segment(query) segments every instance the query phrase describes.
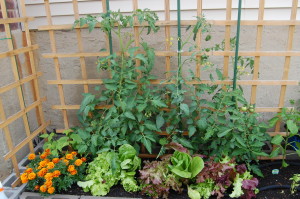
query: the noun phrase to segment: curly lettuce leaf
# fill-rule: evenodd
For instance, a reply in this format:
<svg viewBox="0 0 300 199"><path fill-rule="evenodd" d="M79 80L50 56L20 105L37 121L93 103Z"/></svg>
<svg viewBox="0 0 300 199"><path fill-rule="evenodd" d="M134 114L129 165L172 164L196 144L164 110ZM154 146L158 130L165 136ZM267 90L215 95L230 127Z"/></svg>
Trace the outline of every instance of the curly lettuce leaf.
<svg viewBox="0 0 300 199"><path fill-rule="evenodd" d="M77 184L79 187L83 188L84 192L88 192L91 187L91 186L95 184L95 181L94 180L91 180L87 181L78 181Z"/></svg>
<svg viewBox="0 0 300 199"><path fill-rule="evenodd" d="M200 183L189 186L188 187L188 194L191 199L209 199L212 194L213 190L215 189L215 185L212 179L208 179L204 182Z"/></svg>
<svg viewBox="0 0 300 199"><path fill-rule="evenodd" d="M234 188L233 186L233 191L229 196L232 198L237 198L243 195L244 193L242 189L242 183L243 179L239 177L241 176L238 174L237 174L233 184Z"/></svg>
<svg viewBox="0 0 300 199"><path fill-rule="evenodd" d="M91 191L92 195L98 196L102 196L107 195L107 193L111 190L109 189L119 181L120 171L120 166L116 157L118 157L115 152L104 152L97 155L99 156L95 158L89 165L86 178L85 177L86 182L80 182L77 184L85 190L83 191ZM117 170L113 171L113 166Z"/></svg>
<svg viewBox="0 0 300 199"><path fill-rule="evenodd" d="M135 177L128 177L124 178L121 182L121 185L122 183L124 189L126 190L124 191L131 192L136 192L140 190L140 188L137 184L137 181L133 178Z"/></svg>

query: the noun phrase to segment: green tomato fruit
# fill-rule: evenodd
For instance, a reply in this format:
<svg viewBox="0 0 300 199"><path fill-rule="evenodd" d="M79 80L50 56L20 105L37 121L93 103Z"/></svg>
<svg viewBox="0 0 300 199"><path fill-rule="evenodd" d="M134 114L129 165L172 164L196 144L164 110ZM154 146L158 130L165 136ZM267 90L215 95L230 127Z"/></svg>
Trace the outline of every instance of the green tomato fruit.
<svg viewBox="0 0 300 199"><path fill-rule="evenodd" d="M241 107L242 112L243 111L247 111L247 107L246 106L242 106L244 107Z"/></svg>
<svg viewBox="0 0 300 199"><path fill-rule="evenodd" d="M252 113L255 111L254 108L250 108L249 111Z"/></svg>

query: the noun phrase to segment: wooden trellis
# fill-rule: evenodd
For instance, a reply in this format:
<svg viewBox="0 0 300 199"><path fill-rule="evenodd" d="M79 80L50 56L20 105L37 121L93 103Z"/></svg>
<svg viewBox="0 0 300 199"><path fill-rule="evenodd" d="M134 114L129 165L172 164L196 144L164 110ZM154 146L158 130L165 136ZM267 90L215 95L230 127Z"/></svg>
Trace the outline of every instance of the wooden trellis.
<svg viewBox="0 0 300 199"><path fill-rule="evenodd" d="M289 80L288 75L290 67L290 59L294 56L300 56L300 51L293 51L292 46L295 27L300 25L300 21L296 19L298 4L298 0L292 0L290 20L264 20L265 0L260 0L259 5L259 12L257 20L241 20L241 26L257 26L255 51L240 51L239 56L249 56L254 57L254 71L252 80L242 80L236 81L238 85L251 85L251 105L256 103L257 88L260 86L281 86L279 102L277 107L256 107L255 112L280 112L284 104L285 95L287 86L296 86L300 82L297 80ZM49 80L48 84L58 86L60 100L60 104L52 106L53 109L62 111L64 125L64 129L58 129L57 133L69 128L69 123L68 110L75 110L81 107L77 104L66 104L63 88L64 85L83 85L84 92L88 92L88 85L102 84L104 82L100 79L89 79L87 76L86 58L99 56L101 57L109 55L109 51L103 52L84 52L82 45L81 27L75 27L77 37L78 51L67 53L60 53L56 48L55 31L70 30L73 24L61 25L53 25L49 0L44 0L48 25L40 26L38 30L49 31L52 52L43 55L44 58L52 58L54 62L56 74L56 80ZM230 34L232 26L236 26L237 21L232 19L232 0L226 0L226 19L222 20L207 21L214 26L225 26L225 47L224 51L209 52L208 55L216 56L220 56L224 57L223 75L228 78L229 70L229 63L230 57L234 56L234 52L230 48ZM264 26L289 26L288 41L288 45L286 49L281 51L262 51L261 47L262 41L262 32ZM170 20L170 0L164 0L164 10L165 18L157 22L157 25L165 29L165 51L155 51L156 57L165 57L165 63L166 79L169 75L171 70L171 56L177 56L177 52L171 50L170 46L171 28L177 25L177 20ZM258 76L260 64L260 58L265 56L274 57L285 57L284 70L283 75L281 80L260 80ZM81 72L82 79L61 79L59 59L68 58L73 58L75 57L80 58ZM139 24L135 21L134 33L135 41L135 46L139 45L140 36L138 34ZM78 7L78 0L73 0L74 20L79 18ZM202 16L202 0L197 0L197 5L194 6L198 16ZM285 135L285 132L280 132L280 123L278 123L274 132L268 132L272 136L279 134ZM182 26L194 25L197 20L181 20ZM201 64L195 65L195 75L200 78L201 70ZM213 83L209 80L200 81L189 81L188 84L192 84ZM132 0L132 10L138 9L139 0ZM215 81L214 84L233 84L229 79L222 81ZM201 33L199 31L196 42L201 47ZM102 10L106 13L106 1L102 0ZM160 84L164 79L152 81L152 84ZM182 55L187 56L192 54L192 52L183 52ZM110 105L105 106L100 106L97 108L106 108ZM108 41L106 38L106 47L108 47Z"/></svg>
<svg viewBox="0 0 300 199"><path fill-rule="evenodd" d="M1 0L1 8L3 19L0 19L0 24L4 24L7 41L8 51L0 53L0 60L7 57L10 58L14 80L13 82L0 87L0 94L13 90L17 90L17 97L21 110L7 118L4 108L5 105L0 96L0 128L3 130L8 148L8 152L4 157L5 160L11 159L15 173L18 177L20 174L16 154L19 151L25 146L29 145L30 152L34 152L32 140L40 133L45 131L50 122L45 122L43 114L42 105L46 98L41 98L39 90L38 79L42 74L41 72L37 72L36 69L33 50L38 49L38 45L32 44L28 26L28 22L34 19L31 17L26 17L25 3L24 0L20 1L22 17L18 18L8 18L6 5L4 0ZM22 117L25 129L26 138L18 143L13 144L12 139L13 136L9 129L9 125L13 125L16 120L20 119ZM14 44L14 38L11 32L10 23L22 23L24 28L23 36L25 39L26 46L22 48L16 48ZM25 77L21 77L18 66L17 56L24 53L26 58L29 75ZM29 105L26 105L23 97L24 93L22 90L22 86L27 83L30 83L34 102ZM28 121L27 115L31 110L35 110L38 124L38 128L34 129L31 129ZM15 186L20 182L18 178L11 186ZM1 70L11 70L8 68L4 68L1 65Z"/></svg>

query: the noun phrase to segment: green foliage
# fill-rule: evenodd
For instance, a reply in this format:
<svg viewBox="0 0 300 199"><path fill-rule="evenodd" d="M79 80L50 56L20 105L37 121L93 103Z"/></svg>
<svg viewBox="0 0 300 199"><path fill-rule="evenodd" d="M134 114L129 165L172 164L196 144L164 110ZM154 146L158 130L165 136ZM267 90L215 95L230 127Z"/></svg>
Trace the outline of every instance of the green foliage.
<svg viewBox="0 0 300 199"><path fill-rule="evenodd" d="M289 179L292 180L291 191L292 195L293 194L298 190L296 188L300 186L300 174L294 174L292 178Z"/></svg>
<svg viewBox="0 0 300 199"><path fill-rule="evenodd" d="M115 150L123 144L129 143L139 150L139 143L143 143L148 151L151 153L153 143L157 142L158 138L155 132L160 130L165 121L159 116L160 108L168 106L164 102L158 89L154 88L150 88L150 81L156 78L150 73L154 65L154 51L146 42L141 42L139 47L133 47L135 41L132 33L126 32L122 32L124 28L133 28L133 18L137 17L139 24L145 23L148 25L141 28L140 34L147 28L147 35L151 32L157 32L159 28L155 24L158 19L156 14L147 9L143 10L138 9L130 15L124 15L120 12L111 12L99 15L100 19L98 22L98 17L88 16L75 22L75 26L79 23L80 26L87 24L92 31L96 24L99 24L102 31L107 34L112 33L116 36L119 41L120 55L113 54L109 56L99 58L97 68L100 71L106 70L110 72L112 78L104 80L104 84L105 90L100 91L96 96L90 93L85 93L79 112L79 118L83 126L74 128L74 132L82 138L84 142L75 144L80 152L89 152L95 155L101 151ZM98 104L111 104L112 108L99 110L95 108ZM139 60L139 65L136 64Z"/></svg>
<svg viewBox="0 0 300 199"><path fill-rule="evenodd" d="M51 150L53 155L58 156L58 155L63 153L63 149L64 151L66 146L67 147L72 146L75 141L77 142L75 143L81 143L82 141L81 137L79 135L75 134L74 134L69 130L65 130L63 133L64 136L60 137L56 135L58 134L53 133L47 134L43 134L39 137L46 139L48 139L47 140L43 146L43 149L49 149Z"/></svg>
<svg viewBox="0 0 300 199"><path fill-rule="evenodd" d="M293 137L300 137L299 131L300 121L300 111L296 108L294 108L290 110L286 108L282 108L282 112L279 113L269 121L269 123L270 127L274 126L280 120L286 124L286 135L284 136L279 134L273 137L271 141L272 144L277 145L270 155L271 157L275 157L281 153L282 154L284 158L282 161L282 166L287 168L288 164L284 160L288 154L287 153L287 147L292 147L300 157L300 144L294 140L290 141ZM297 148L292 145L294 144L299 147L297 147ZM292 104L294 104L293 102L292 100Z"/></svg>
<svg viewBox="0 0 300 199"><path fill-rule="evenodd" d="M99 153L97 157L89 164L85 181L78 182L78 186L82 187L85 192L91 191L92 195L97 196L103 196L108 194L112 186L117 184L121 179L121 183L126 191L131 192L135 192L139 190L139 187L135 178L136 170L140 168L141 164L141 160L136 156L137 152L131 145L126 144L121 146L118 152L105 152Z"/></svg>
<svg viewBox="0 0 300 199"><path fill-rule="evenodd" d="M119 42L120 53L114 53L106 57L100 57L97 64L98 72L107 71L111 74L109 79L104 79L102 88L97 87L97 94L85 93L78 115L82 125L73 129L74 135L78 135L82 140L71 138L72 146L80 152L90 153L94 155L107 151L116 151L122 144L131 144L138 152L141 142L151 154L156 142L162 145L159 155L163 155L166 150L165 145L171 142L176 142L181 144L193 153L197 152L214 157L218 160L225 155L232 157L236 157L238 161L246 161L248 165L253 160L257 160L257 156L268 156L262 152L262 147L270 138L265 132L269 126L256 120L259 115L254 112L255 106L248 103L243 96L242 89L232 91L231 86L216 84L187 84L188 81L202 81L191 71L188 77L183 77L182 70L188 62L200 64L204 70L213 69L208 55L209 51L225 50L225 41L210 48L199 49L195 42L199 30L204 35L205 41L211 40L210 25L204 17L197 17L196 25L187 27L186 31L187 39L177 38L182 42L178 54L178 69L170 73L168 79L164 82L166 86L157 86L151 85L151 81L157 78L151 74L154 64L155 54L153 49L142 39L138 47L134 45L135 40L133 34L123 29L133 29L135 16L139 24L146 24L139 29L141 34L145 29L148 33L157 32L159 28L155 24L158 20L157 14L147 9L143 10L138 10L128 15L117 12L104 13L97 16L88 16L75 21L74 26L88 26L91 32L97 25L105 34L113 34ZM254 62L252 58L238 57L239 65L244 71L248 67L253 73ZM223 76L222 72L216 68L214 73L209 74L210 81L230 79ZM187 49L192 53L190 57L183 59L182 51ZM156 134L163 131L168 134L167 138L161 138ZM230 49L235 48L235 38L231 38L230 43ZM111 104L110 108L96 109L98 105L107 105ZM190 172L186 166L182 171ZM183 134L188 130L188 137ZM246 74L241 72L239 77ZM163 109L169 107L170 111Z"/></svg>

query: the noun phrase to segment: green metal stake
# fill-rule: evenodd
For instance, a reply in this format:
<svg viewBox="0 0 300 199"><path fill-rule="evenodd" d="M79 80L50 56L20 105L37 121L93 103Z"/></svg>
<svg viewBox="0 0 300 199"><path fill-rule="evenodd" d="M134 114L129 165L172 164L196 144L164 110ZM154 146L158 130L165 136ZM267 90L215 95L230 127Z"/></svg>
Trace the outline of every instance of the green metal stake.
<svg viewBox="0 0 300 199"><path fill-rule="evenodd" d="M181 4L180 0L177 0L177 21L178 39L178 70L177 79L178 89L181 90L182 86L180 81L179 83L179 77L183 76L182 75L182 64L181 66L182 54L181 56L182 51L181 40L182 42L181 33ZM183 126L182 122L179 122L179 128L182 129L183 129ZM179 109L180 111L181 113L181 109Z"/></svg>
<svg viewBox="0 0 300 199"><path fill-rule="evenodd" d="M237 26L236 41L235 56L234 69L233 86L233 90L237 89L236 88L237 76L237 65L238 59L239 45L240 29L241 13L241 8L242 0L239 0L238 9L238 17Z"/></svg>
<svg viewBox="0 0 300 199"><path fill-rule="evenodd" d="M108 34L109 42L109 47L110 55L114 54L113 53L112 40L112 35L110 30ZM110 15L109 11L110 9L109 4L109 0L106 0L106 8L108 15L109 17Z"/></svg>
<svg viewBox="0 0 300 199"><path fill-rule="evenodd" d="M178 71L178 75L181 75L182 71L181 64L181 49L182 51L181 46L181 5L180 0L177 0L177 22L178 38L178 67L179 67ZM181 89L181 85L179 85L180 90Z"/></svg>
<svg viewBox="0 0 300 199"><path fill-rule="evenodd" d="M1 38L0 40L4 40L11 39L13 38Z"/></svg>

